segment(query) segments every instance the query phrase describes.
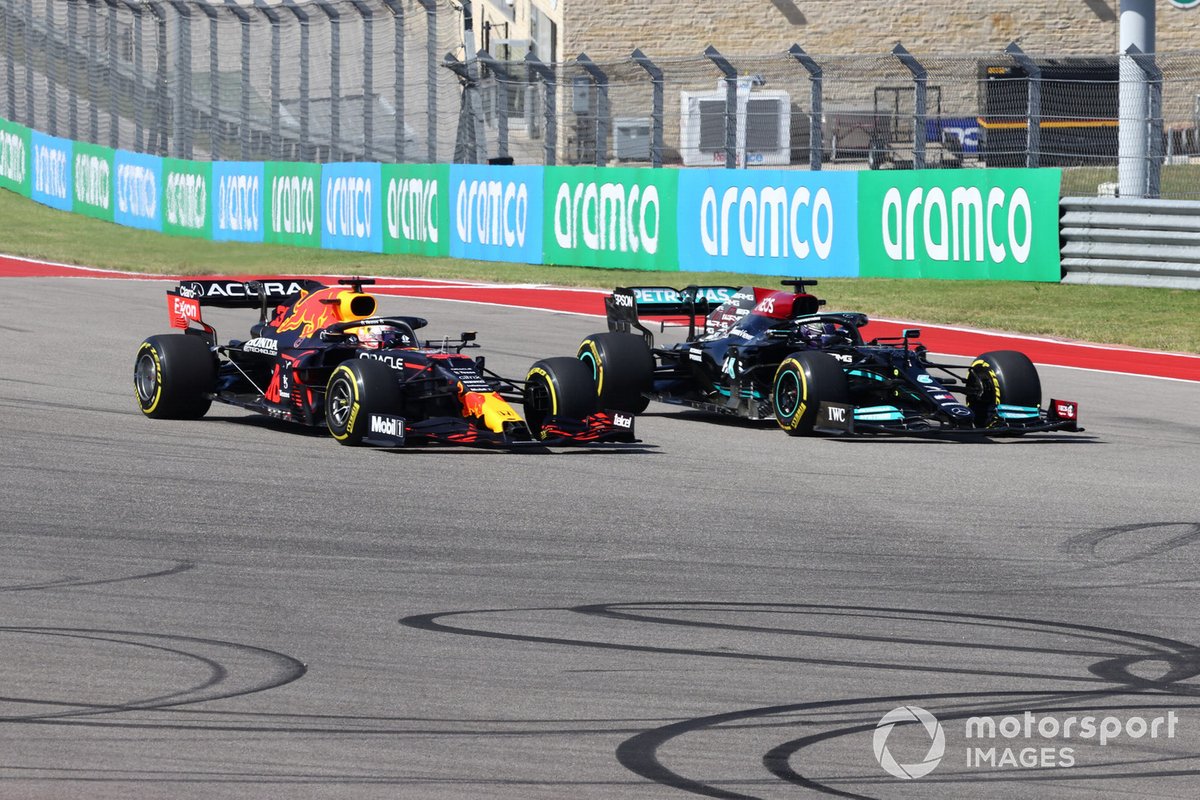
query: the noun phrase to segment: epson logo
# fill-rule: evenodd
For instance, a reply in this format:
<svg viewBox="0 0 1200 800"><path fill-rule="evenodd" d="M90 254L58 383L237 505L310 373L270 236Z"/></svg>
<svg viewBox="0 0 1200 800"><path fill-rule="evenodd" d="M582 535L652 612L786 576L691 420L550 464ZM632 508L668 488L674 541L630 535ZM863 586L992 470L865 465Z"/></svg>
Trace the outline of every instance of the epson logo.
<svg viewBox="0 0 1200 800"><path fill-rule="evenodd" d="M393 238L408 241L437 243L439 238L438 225L438 206L439 188L437 180L410 179L389 180L386 203L388 234Z"/></svg>
<svg viewBox="0 0 1200 800"><path fill-rule="evenodd" d="M1025 189L1017 188L1009 197L1001 187L991 187L985 201L978 187L954 187L948 203L944 190L935 186L926 193L922 187L913 188L905 198L897 187L886 191L883 202L881 234L886 255L894 261L913 260L923 256L935 261L984 262L986 253L990 263L1003 263L1010 255L1018 263L1025 264L1030 256L1033 234L1031 202ZM1018 242L1018 222L1023 223L1023 236Z"/></svg>
<svg viewBox="0 0 1200 800"><path fill-rule="evenodd" d="M734 235L743 256L806 259L813 253L821 260L828 259L832 251L834 232L834 213L832 200L826 188L818 188L814 196L808 187L797 187L790 196L787 188L781 186L756 189L752 187L729 187L718 200L714 187L707 187L701 199L699 226L702 248L710 256L728 256Z"/></svg>
<svg viewBox="0 0 1200 800"><path fill-rule="evenodd" d="M529 208L529 190L525 183L490 181L459 182L455 200L455 225L460 240L465 243L477 242L483 245L496 245L524 247L525 243Z"/></svg>
<svg viewBox="0 0 1200 800"><path fill-rule="evenodd" d="M651 255L657 253L661 224L661 209L657 186L627 187L620 184L578 183L573 187L561 183L556 194L554 212L554 231L557 245L565 249L583 248L593 251L644 252Z"/></svg>
<svg viewBox="0 0 1200 800"><path fill-rule="evenodd" d="M614 305L620 307L632 308L634 305L634 298L632 294L618 293L614 293L612 296Z"/></svg>

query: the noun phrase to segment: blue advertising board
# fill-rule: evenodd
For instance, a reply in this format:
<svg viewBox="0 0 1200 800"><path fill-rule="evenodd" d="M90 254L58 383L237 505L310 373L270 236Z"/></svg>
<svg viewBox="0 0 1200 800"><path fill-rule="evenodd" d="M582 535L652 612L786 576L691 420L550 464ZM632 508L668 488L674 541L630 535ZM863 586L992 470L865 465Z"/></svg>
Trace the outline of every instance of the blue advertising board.
<svg viewBox="0 0 1200 800"><path fill-rule="evenodd" d="M211 217L212 221L212 239L219 241L263 242L264 238L264 166L262 162L233 162L213 161L212 166Z"/></svg>
<svg viewBox="0 0 1200 800"><path fill-rule="evenodd" d="M542 264L543 198L543 168L535 166L501 166L451 165L449 177L450 196L450 256L482 260Z"/></svg>
<svg viewBox="0 0 1200 800"><path fill-rule="evenodd" d="M157 231L162 231L162 161L160 157L118 149L115 153L115 198L114 221L127 226Z"/></svg>
<svg viewBox="0 0 1200 800"><path fill-rule="evenodd" d="M679 269L699 271L726 271L775 275L800 275L806 277L849 277L858 275L857 195L858 175L854 172L700 169L679 172L678 225Z"/></svg>
<svg viewBox="0 0 1200 800"><path fill-rule="evenodd" d="M343 162L323 164L321 174L321 248L335 249L382 253L383 230L381 165L377 163L358 163Z"/></svg>
<svg viewBox="0 0 1200 800"><path fill-rule="evenodd" d="M40 203L64 211L73 211L73 142L68 139L50 136L35 130L31 132L32 160L32 171L31 198Z"/></svg>

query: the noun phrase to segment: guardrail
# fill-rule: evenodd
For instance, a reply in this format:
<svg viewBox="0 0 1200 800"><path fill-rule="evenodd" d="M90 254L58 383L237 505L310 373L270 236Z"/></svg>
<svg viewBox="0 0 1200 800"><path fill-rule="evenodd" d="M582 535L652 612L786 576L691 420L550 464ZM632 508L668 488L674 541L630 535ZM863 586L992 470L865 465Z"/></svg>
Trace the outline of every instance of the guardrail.
<svg viewBox="0 0 1200 800"><path fill-rule="evenodd" d="M1200 289L1200 202L1099 197L1064 197L1060 202L1061 262L1065 272L1063 283L1123 285L1168 288Z"/></svg>

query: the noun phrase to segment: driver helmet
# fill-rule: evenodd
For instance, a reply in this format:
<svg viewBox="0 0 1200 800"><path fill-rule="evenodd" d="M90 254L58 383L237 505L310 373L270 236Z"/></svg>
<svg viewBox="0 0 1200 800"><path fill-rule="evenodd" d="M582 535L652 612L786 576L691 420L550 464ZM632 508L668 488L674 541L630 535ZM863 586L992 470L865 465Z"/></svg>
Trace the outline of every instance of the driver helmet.
<svg viewBox="0 0 1200 800"><path fill-rule="evenodd" d="M364 325L346 329L346 332L355 336L360 346L366 349L383 349L394 345L401 346L411 346L411 342L406 340L410 338L401 331L392 326L386 325Z"/></svg>

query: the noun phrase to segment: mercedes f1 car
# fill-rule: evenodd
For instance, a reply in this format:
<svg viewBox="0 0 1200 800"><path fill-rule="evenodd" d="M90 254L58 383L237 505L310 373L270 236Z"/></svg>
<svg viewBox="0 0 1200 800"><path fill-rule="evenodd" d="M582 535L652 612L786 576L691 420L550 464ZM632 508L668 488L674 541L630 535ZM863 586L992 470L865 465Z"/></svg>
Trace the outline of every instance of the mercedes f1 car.
<svg viewBox="0 0 1200 800"><path fill-rule="evenodd" d="M869 318L858 312L826 312L823 301L805 291L817 281L782 280L788 291L754 287L693 286L682 289L648 286L617 289L605 299L609 331L584 339L577 354L592 372L601 406L639 414L651 399L754 420L773 418L788 435L803 435L818 431L858 434L885 433L925 436L962 434L1017 435L1038 431L1078 431L1078 403L1054 399L1043 409L1040 379L1031 359L1017 351L984 352L965 367L934 362L919 341L920 330L904 330L901 337L862 338ZM656 348L653 333L640 321L643 314L659 321L661 331L669 322L687 326L686 342Z"/></svg>
<svg viewBox="0 0 1200 800"><path fill-rule="evenodd" d="M311 280L186 280L167 293L170 322L183 333L151 336L140 345L135 359L134 386L139 409L151 418L200 418L214 400L306 426L324 426L338 442L394 447L421 442L510 446L633 441L633 414L598 409L596 389L588 365L568 356L535 362L523 382L502 377L486 368L484 358L464 355L463 350L476 347L474 332L422 342L415 333L428 322L415 316L377 316L377 298L363 290L372 280L349 279L330 287ZM202 319L203 306L259 308L260 315L248 338L219 344L215 329ZM524 418L512 408L513 402L523 404Z"/></svg>

